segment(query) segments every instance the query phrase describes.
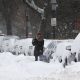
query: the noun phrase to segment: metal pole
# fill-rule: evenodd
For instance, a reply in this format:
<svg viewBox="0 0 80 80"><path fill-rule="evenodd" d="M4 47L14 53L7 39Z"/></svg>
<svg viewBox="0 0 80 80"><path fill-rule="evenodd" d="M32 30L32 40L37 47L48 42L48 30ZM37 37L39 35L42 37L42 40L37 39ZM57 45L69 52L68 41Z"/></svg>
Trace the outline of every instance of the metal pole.
<svg viewBox="0 0 80 80"><path fill-rule="evenodd" d="M55 33L56 21L56 10L53 10L52 13L53 23L54 23L52 27L53 27L53 37L55 40Z"/></svg>

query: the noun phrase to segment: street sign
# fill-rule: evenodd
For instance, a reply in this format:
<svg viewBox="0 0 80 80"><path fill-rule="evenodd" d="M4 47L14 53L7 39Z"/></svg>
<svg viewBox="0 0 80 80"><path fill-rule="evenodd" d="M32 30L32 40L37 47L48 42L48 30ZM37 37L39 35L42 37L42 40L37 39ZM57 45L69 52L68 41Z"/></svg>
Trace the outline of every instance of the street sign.
<svg viewBox="0 0 80 80"><path fill-rule="evenodd" d="M56 24L56 18L51 18L51 26L56 26L57 22Z"/></svg>

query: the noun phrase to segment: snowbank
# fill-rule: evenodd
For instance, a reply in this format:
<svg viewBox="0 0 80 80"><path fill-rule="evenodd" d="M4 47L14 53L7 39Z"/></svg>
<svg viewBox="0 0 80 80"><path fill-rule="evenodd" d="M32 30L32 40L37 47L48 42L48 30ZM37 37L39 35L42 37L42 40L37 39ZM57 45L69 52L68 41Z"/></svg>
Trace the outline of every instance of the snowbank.
<svg viewBox="0 0 80 80"><path fill-rule="evenodd" d="M38 77L48 76L50 74L54 72L55 73L56 71L56 73L60 71L62 67L60 63L58 67L56 63L54 67L54 64L50 63L50 65L46 63L40 61L36 61L35 63L34 58L35 57L30 56L26 56L26 57L23 55L15 56L10 53L1 53L0 56L0 79L3 80L24 80L28 79L26 78L31 79L31 77L37 78Z"/></svg>
<svg viewBox="0 0 80 80"><path fill-rule="evenodd" d="M0 53L0 80L79 80L80 76L79 78L80 74L80 64L79 62L75 63L73 63L65 68L62 67L62 64L61 64L57 62L55 63L51 61L50 63L47 63L39 61L34 61L34 57L32 56L25 56L23 55L15 56L10 53L6 52L8 53Z"/></svg>

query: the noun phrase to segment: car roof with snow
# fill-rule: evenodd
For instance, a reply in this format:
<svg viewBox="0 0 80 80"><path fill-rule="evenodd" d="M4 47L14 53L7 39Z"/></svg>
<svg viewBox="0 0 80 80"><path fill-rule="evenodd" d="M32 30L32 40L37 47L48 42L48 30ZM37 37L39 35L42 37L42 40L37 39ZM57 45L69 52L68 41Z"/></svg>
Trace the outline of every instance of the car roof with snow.
<svg viewBox="0 0 80 80"><path fill-rule="evenodd" d="M80 33L79 33L76 38L75 38L71 47L71 52L78 52L80 49Z"/></svg>
<svg viewBox="0 0 80 80"><path fill-rule="evenodd" d="M55 54L58 56L61 55L59 56L66 55L67 52L68 54L68 50L66 50L66 47L72 45L72 43L70 42L63 42L59 44L58 43Z"/></svg>

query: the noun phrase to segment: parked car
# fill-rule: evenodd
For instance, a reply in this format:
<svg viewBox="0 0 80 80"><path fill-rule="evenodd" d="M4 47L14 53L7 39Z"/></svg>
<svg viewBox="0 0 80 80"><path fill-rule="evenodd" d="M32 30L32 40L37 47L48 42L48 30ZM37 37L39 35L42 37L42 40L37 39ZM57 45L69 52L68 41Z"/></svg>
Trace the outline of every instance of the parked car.
<svg viewBox="0 0 80 80"><path fill-rule="evenodd" d="M53 56L56 50L57 44L58 44L62 41L58 40L60 41L56 40L50 40L48 44L45 48L43 55L45 59L42 59L46 62L50 62L50 59L53 59Z"/></svg>
<svg viewBox="0 0 80 80"><path fill-rule="evenodd" d="M2 41L1 48L1 52L12 52L14 47L14 42L15 44L16 40L20 39L19 38L18 36L4 36Z"/></svg>
<svg viewBox="0 0 80 80"><path fill-rule="evenodd" d="M70 48L72 54L74 54L75 52L77 61L80 61L80 32L73 41L71 47L70 46L71 50ZM68 46L68 48L69 48L69 47Z"/></svg>
<svg viewBox="0 0 80 80"><path fill-rule="evenodd" d="M57 60L61 63L62 63L64 67L69 64L71 64L72 61L75 61L76 63L76 54L75 53L71 53L70 48L70 46L73 44L70 42L63 42L59 44L58 43L56 50L55 55L54 53L55 59L56 60Z"/></svg>
<svg viewBox="0 0 80 80"><path fill-rule="evenodd" d="M19 55L19 54L23 54L27 56L32 56L34 52L34 46L32 44L32 38L27 38L25 39L21 39L16 41L15 43L14 50L14 54Z"/></svg>

